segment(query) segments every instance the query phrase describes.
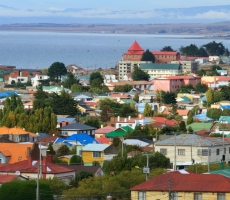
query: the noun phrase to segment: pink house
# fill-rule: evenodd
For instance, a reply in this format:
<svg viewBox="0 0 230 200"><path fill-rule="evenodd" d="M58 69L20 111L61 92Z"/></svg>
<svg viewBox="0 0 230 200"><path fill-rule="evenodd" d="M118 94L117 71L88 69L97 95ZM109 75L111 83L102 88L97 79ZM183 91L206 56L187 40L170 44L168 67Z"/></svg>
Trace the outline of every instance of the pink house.
<svg viewBox="0 0 230 200"><path fill-rule="evenodd" d="M198 83L201 82L201 77L193 75L187 75L183 76L171 76L159 78L155 78L153 82L154 82L154 91L161 90L170 92L174 92L178 90L181 86L190 84L194 86Z"/></svg>

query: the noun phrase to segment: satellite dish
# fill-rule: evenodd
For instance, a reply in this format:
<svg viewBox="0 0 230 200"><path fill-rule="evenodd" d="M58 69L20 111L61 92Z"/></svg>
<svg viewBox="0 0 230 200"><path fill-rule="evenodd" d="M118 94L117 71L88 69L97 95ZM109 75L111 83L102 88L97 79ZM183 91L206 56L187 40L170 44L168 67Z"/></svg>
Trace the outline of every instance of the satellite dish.
<svg viewBox="0 0 230 200"><path fill-rule="evenodd" d="M15 173L16 175L20 175L20 171L16 171Z"/></svg>

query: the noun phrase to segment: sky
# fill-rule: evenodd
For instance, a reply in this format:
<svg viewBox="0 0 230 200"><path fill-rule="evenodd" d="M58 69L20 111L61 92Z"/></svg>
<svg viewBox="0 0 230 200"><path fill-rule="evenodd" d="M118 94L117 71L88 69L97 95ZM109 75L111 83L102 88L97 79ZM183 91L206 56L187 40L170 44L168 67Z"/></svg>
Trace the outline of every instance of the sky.
<svg viewBox="0 0 230 200"><path fill-rule="evenodd" d="M230 0L192 0L194 1L186 0L119 0L115 1L109 0L0 0L0 17L9 18L32 18L30 17L43 18L52 17L53 19L62 17L68 21L68 18L84 18L92 19L96 18L105 19L157 19L161 22L173 21L177 20L178 22L182 20L190 21L195 19L200 20L211 20L218 21L230 20L230 13L229 9L225 8L226 4L230 6ZM188 8L204 6L204 7L211 6L220 6L223 5L223 7L216 10L211 8L202 10L198 9L188 12L190 10L176 9L179 8Z"/></svg>

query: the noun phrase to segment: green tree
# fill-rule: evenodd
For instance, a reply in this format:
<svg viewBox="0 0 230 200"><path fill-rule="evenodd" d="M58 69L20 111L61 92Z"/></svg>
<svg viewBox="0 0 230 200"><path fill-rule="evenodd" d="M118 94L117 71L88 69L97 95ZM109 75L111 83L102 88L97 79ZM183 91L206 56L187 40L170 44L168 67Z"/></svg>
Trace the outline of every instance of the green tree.
<svg viewBox="0 0 230 200"><path fill-rule="evenodd" d="M83 161L81 157L82 156L77 155L73 155L70 160L69 164L74 164L81 165L79 164L83 163Z"/></svg>
<svg viewBox="0 0 230 200"><path fill-rule="evenodd" d="M64 64L60 62L55 62L48 68L48 72L47 75L49 76L50 80L52 80L58 82L61 80L61 76L64 75L68 74L67 73L67 70Z"/></svg>
<svg viewBox="0 0 230 200"><path fill-rule="evenodd" d="M208 56L208 54L204 48L205 47L202 47L198 48L195 44L191 44L188 46L181 46L179 49L182 55L187 56L204 56L204 57Z"/></svg>
<svg viewBox="0 0 230 200"><path fill-rule="evenodd" d="M210 87L206 93L207 101L208 106L210 106L213 102L213 92L211 88Z"/></svg>
<svg viewBox="0 0 230 200"><path fill-rule="evenodd" d="M22 181L20 180L13 180L13 181L6 183L2 184L0 188L0 195L1 199L13 200L17 199L18 200L23 200L27 199L34 200L36 199L36 189L37 185L35 180ZM49 185L45 182L41 180L39 182L40 191L39 193L40 199L48 199L53 200L53 194Z"/></svg>
<svg viewBox="0 0 230 200"><path fill-rule="evenodd" d="M76 84L76 83L72 85L70 90L72 91L70 92L82 92L82 86L80 84Z"/></svg>
<svg viewBox="0 0 230 200"><path fill-rule="evenodd" d="M194 89L193 85L189 84L188 85L184 85L179 88L179 93L192 93L190 92L194 90Z"/></svg>
<svg viewBox="0 0 230 200"><path fill-rule="evenodd" d="M61 196L63 193L63 191L68 189L68 185L62 180L54 176L51 180L51 178L43 180L43 182L47 183L50 187L52 191L53 194L56 195Z"/></svg>
<svg viewBox="0 0 230 200"><path fill-rule="evenodd" d="M184 121L181 121L179 125L179 132L186 133L187 132L186 125Z"/></svg>
<svg viewBox="0 0 230 200"><path fill-rule="evenodd" d="M133 98L134 101L138 103L139 101L139 93L135 93L134 97Z"/></svg>
<svg viewBox="0 0 230 200"><path fill-rule="evenodd" d="M127 104L122 104L119 110L118 111L118 115L122 117L129 117L127 116L136 117L137 115L137 113L135 108L131 107L131 105Z"/></svg>
<svg viewBox="0 0 230 200"><path fill-rule="evenodd" d="M99 119L97 117L87 116L86 115L86 119L84 123L86 125L87 125L97 128L97 129L101 127L101 125Z"/></svg>
<svg viewBox="0 0 230 200"><path fill-rule="evenodd" d="M207 113L207 117L212 118L214 120L218 120L222 114L222 110L217 108L212 108L208 109Z"/></svg>
<svg viewBox="0 0 230 200"><path fill-rule="evenodd" d="M173 52L174 51L171 46L165 46L159 51L168 51Z"/></svg>
<svg viewBox="0 0 230 200"><path fill-rule="evenodd" d="M53 111L55 114L68 115L74 116L77 115L78 111L77 107L77 103L70 94L69 94L63 90L60 95L56 93L54 93L50 94L50 99Z"/></svg>
<svg viewBox="0 0 230 200"><path fill-rule="evenodd" d="M174 104L178 101L176 101L176 97L175 93L171 92L166 91L168 92L166 92L162 91L161 93L162 103L167 104Z"/></svg>
<svg viewBox="0 0 230 200"><path fill-rule="evenodd" d="M103 84L104 80L101 74L99 73L101 72L94 72L90 74L90 76L89 81L91 86L93 82L93 80L97 79L97 81L101 84L99 85Z"/></svg>
<svg viewBox="0 0 230 200"><path fill-rule="evenodd" d="M71 72L68 72L66 75L66 79L63 83L63 86L66 88L71 88L72 85L77 84L78 80Z"/></svg>
<svg viewBox="0 0 230 200"><path fill-rule="evenodd" d="M49 143L47 150L47 153L53 155L57 154L56 153L53 148L53 143Z"/></svg>
<svg viewBox="0 0 230 200"><path fill-rule="evenodd" d="M135 81L143 80L148 81L150 77L148 73L147 73L138 67L136 66L135 65L134 70L132 74L132 79Z"/></svg>
<svg viewBox="0 0 230 200"><path fill-rule="evenodd" d="M213 93L213 103L219 102L225 99L224 98L223 96L224 96L222 91L216 90L214 90Z"/></svg>
<svg viewBox="0 0 230 200"><path fill-rule="evenodd" d="M101 121L104 122L105 122L109 121L112 114L112 109L109 107L111 106L105 105L102 107L101 117Z"/></svg>
<svg viewBox="0 0 230 200"><path fill-rule="evenodd" d="M202 69L198 71L197 70L197 75L200 76L205 76L206 75L206 71Z"/></svg>
<svg viewBox="0 0 230 200"><path fill-rule="evenodd" d="M149 117L153 116L154 112L152 110L152 105L148 103L145 103L144 111L144 115L145 117Z"/></svg>
<svg viewBox="0 0 230 200"><path fill-rule="evenodd" d="M142 55L141 61L151 61L153 64L155 61L155 57L149 50L148 48Z"/></svg>
<svg viewBox="0 0 230 200"><path fill-rule="evenodd" d="M209 87L205 84L202 84L200 81L197 85L196 83L195 90L196 91L200 93L203 93L207 92L208 88Z"/></svg>
<svg viewBox="0 0 230 200"><path fill-rule="evenodd" d="M194 131L190 125L187 130L189 134L193 134L194 132Z"/></svg>
<svg viewBox="0 0 230 200"><path fill-rule="evenodd" d="M222 42L218 43L214 41L209 43L208 43L202 46L206 49L206 52L207 50L209 56L219 56L224 54L225 52L225 47Z"/></svg>
<svg viewBox="0 0 230 200"><path fill-rule="evenodd" d="M62 156L67 155L70 153L70 150L68 146L66 145L62 145L62 146L58 148L57 152L58 156Z"/></svg>

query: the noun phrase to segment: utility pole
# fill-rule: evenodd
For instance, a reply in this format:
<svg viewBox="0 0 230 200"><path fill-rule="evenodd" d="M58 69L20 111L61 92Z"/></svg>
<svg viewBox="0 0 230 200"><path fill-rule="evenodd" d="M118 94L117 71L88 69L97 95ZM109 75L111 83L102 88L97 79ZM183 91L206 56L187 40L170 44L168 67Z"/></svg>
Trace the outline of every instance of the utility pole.
<svg viewBox="0 0 230 200"><path fill-rule="evenodd" d="M122 136L122 159L123 157L124 151L123 142L124 138Z"/></svg>
<svg viewBox="0 0 230 200"><path fill-rule="evenodd" d="M210 150L208 146L208 172L210 172Z"/></svg>
<svg viewBox="0 0 230 200"><path fill-rule="evenodd" d="M174 171L176 171L176 152L177 154L176 149L176 132L174 135L174 149L175 153L174 158Z"/></svg>
<svg viewBox="0 0 230 200"><path fill-rule="evenodd" d="M169 178L168 183L169 196L168 194L169 197L169 200L171 200L171 182Z"/></svg>
<svg viewBox="0 0 230 200"><path fill-rule="evenodd" d="M148 175L150 170L149 169L149 154L147 153L142 154L147 156L147 162L146 167L143 168L143 173L147 174L146 175L146 182L148 179Z"/></svg>
<svg viewBox="0 0 230 200"><path fill-rule="evenodd" d="M36 196L36 200L39 200L39 179L42 178L41 173L42 169L41 171L41 165L42 167L41 162L41 145L42 144L38 143L39 151L39 162L37 174L37 187Z"/></svg>

